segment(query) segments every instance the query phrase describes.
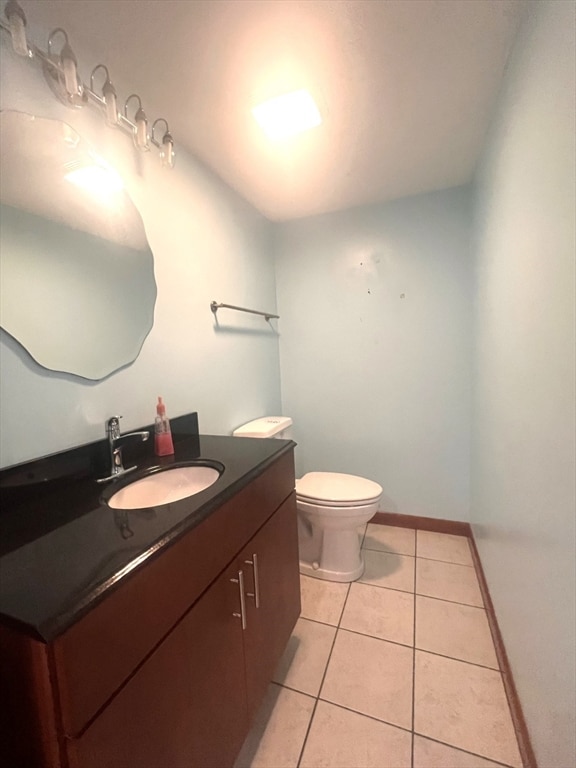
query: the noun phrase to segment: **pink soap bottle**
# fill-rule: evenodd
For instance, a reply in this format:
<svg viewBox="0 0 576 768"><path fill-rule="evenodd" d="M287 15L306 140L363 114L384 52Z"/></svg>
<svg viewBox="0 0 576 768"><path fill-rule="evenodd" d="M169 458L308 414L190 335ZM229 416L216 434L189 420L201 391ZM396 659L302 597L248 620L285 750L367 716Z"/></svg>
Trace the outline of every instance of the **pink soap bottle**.
<svg viewBox="0 0 576 768"><path fill-rule="evenodd" d="M156 407L157 413L155 420L155 454L158 456L165 456L174 454L174 449L169 420L166 416L166 407L162 400L162 397L158 397L158 402Z"/></svg>

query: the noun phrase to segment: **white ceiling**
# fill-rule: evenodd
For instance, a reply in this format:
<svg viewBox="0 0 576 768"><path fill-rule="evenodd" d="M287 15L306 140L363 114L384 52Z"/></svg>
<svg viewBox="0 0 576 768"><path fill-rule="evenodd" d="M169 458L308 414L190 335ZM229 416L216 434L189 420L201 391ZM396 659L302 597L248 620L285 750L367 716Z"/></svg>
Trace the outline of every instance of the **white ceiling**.
<svg viewBox="0 0 576 768"><path fill-rule="evenodd" d="M57 25L65 27L80 64L80 73L86 81L95 63L107 63L114 81L139 93L149 117L165 116L178 145L186 147L271 220L284 220L464 184L471 180L493 111L509 48L527 3L523 0L20 0L28 16L30 37L44 48L46 32ZM321 126L278 145L267 141L252 117L251 107L275 95L303 88L310 90L324 118Z"/></svg>

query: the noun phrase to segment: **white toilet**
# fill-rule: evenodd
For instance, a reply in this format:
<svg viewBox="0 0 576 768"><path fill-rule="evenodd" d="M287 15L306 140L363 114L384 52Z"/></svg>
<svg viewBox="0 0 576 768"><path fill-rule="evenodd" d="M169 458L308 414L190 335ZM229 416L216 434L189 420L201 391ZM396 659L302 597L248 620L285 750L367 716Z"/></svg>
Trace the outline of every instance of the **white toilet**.
<svg viewBox="0 0 576 768"><path fill-rule="evenodd" d="M296 489L300 559L300 572L317 578L340 582L349 582L360 578L364 570L358 527L368 522L377 511L382 494L382 487L375 482L358 476L328 472L309 472L296 481ZM241 437L280 438L290 439L292 420L288 417L264 417L245 424L234 431L232 435Z"/></svg>

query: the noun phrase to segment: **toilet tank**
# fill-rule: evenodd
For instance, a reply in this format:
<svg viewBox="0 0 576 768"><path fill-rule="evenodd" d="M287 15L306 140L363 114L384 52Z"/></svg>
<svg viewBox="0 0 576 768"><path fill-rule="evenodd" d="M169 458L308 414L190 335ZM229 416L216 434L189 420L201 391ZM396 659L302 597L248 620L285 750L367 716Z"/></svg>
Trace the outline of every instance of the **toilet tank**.
<svg viewBox="0 0 576 768"><path fill-rule="evenodd" d="M262 417L245 424L233 431L233 436L242 437L269 438L274 438L291 439L292 435L292 419L288 417L277 416L271 417Z"/></svg>

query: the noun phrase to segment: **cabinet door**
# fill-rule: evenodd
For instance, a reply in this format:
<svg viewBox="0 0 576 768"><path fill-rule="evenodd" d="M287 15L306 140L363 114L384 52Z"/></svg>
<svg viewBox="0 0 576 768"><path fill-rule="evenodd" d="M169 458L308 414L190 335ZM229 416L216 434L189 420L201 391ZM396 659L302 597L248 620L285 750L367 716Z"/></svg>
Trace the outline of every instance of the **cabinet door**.
<svg viewBox="0 0 576 768"><path fill-rule="evenodd" d="M245 738L248 728L246 699L242 629L240 617L240 600L237 568L230 566L208 591L191 612L185 624L187 656L189 665L192 695L188 713L188 724L194 736L192 741L191 760L187 765L192 768L231 768Z"/></svg>
<svg viewBox="0 0 576 768"><path fill-rule="evenodd" d="M68 743L71 768L125 768L132 765L141 768L224 768L232 765L246 732L247 720L241 621L232 614L239 612L238 584L230 581L238 576L236 567L231 566L224 572L150 656L81 737Z"/></svg>
<svg viewBox="0 0 576 768"><path fill-rule="evenodd" d="M238 560L238 567L243 569L246 595L246 627L244 638L248 715L252 719L264 695L300 613L300 589L296 505L295 494L292 494L242 551Z"/></svg>

